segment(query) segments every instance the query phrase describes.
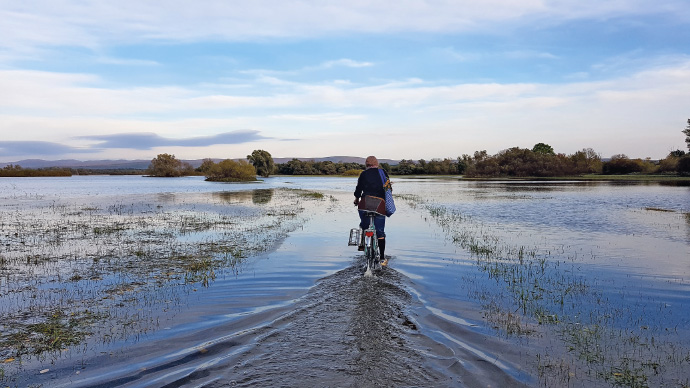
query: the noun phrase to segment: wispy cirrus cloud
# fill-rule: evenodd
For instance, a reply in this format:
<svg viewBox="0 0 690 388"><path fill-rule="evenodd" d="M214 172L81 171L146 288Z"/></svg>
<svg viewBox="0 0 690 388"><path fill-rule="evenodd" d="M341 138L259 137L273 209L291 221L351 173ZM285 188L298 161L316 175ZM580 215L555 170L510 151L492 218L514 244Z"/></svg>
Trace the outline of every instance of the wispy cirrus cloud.
<svg viewBox="0 0 690 388"><path fill-rule="evenodd" d="M291 0L258 0L240 3L215 0L193 3L180 0L168 0L165 7L154 1L123 0L116 2L75 2L67 0L39 0L30 2L4 2L0 11L2 46L18 49L29 46L67 46L92 47L135 40L144 41L195 41L213 39L232 41L258 40L277 37L304 37L351 32L364 33L390 33L413 32L449 33L465 31L507 28L511 26L529 25L539 21L547 23L562 23L577 19L590 19L603 20L637 15L662 14L677 20L690 21L686 0L663 0L663 6L650 7L648 0L610 1L587 0L571 1L563 0L531 1L495 0L480 2L470 0L446 1L433 1L414 0L401 3L356 0L340 3Z"/></svg>

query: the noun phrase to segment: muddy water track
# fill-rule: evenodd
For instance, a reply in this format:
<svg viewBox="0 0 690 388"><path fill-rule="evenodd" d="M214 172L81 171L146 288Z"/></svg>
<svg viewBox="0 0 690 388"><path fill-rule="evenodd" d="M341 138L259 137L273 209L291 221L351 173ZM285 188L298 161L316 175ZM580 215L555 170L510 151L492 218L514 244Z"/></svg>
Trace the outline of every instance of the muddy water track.
<svg viewBox="0 0 690 388"><path fill-rule="evenodd" d="M373 277L364 276L358 260L354 265L323 278L290 308L252 327L235 330L220 327L206 333L196 333L195 337L206 338L206 342L195 347L195 351L186 353L126 379L106 382L102 386L127 383L137 387L152 384L164 386L235 386L239 387L310 386L367 387L381 386L414 387L423 386L448 387L461 385L482 386L487 383L499 386L524 386L510 371L466 351L472 347L465 344L456 350L430 336L435 330L458 331L457 327L439 327L421 314L425 309L413 293L408 292L412 281L393 269L385 268ZM461 335L468 341L474 335L479 343L485 343L486 337L467 332ZM212 336L211 332L222 333L221 337L209 340ZM419 319L423 319L425 328L420 327Z"/></svg>

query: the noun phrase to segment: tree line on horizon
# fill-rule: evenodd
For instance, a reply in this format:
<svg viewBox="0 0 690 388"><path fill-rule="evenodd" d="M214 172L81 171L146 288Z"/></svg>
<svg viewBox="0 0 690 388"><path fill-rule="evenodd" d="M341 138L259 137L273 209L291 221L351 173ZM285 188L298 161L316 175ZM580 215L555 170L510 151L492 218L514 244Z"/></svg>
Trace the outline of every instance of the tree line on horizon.
<svg viewBox="0 0 690 388"><path fill-rule="evenodd" d="M472 156L465 154L457 158L449 158L425 160L402 159L398 164L381 163L380 167L392 175L462 175L469 178L531 177L563 177L590 174L619 175L632 174L675 174L690 177L690 154L680 150L673 151L665 158L659 161L648 159L632 159L623 154L615 155L606 162L590 147L569 155L555 153L551 147L541 142L531 149L514 147L490 156L485 150L475 152ZM285 163L275 163L267 151L257 150L245 160L226 159L217 163L210 159L204 159L199 167L195 168L170 154L160 154L152 160L147 170L95 170L60 168L25 169L17 165L8 165L0 170L0 177L37 177L99 174L120 175L138 175L145 174L152 177L205 176L207 181L236 182L256 180L256 176L268 177L272 175L357 176L365 169L365 165L360 163L305 160L293 159Z"/></svg>
<svg viewBox="0 0 690 388"><path fill-rule="evenodd" d="M690 175L690 155L681 150L672 151L663 159L657 162L650 159L632 159L624 154L613 155L608 161L603 161L600 155L591 148L585 148L570 155L555 152L549 144L538 143L531 149L516 147L509 148L494 155L488 155L486 150L476 152L472 155L465 154L456 158L421 160L402 159L397 165L382 163L380 167L393 175L462 175L468 177L562 177L590 174L667 174ZM356 176L366 168L361 163L305 160L293 159L285 163L275 163L270 153L264 150L256 150L247 156L247 164L240 160L232 164L227 160L216 164L210 159L205 159L195 173L205 175L208 180L232 181L245 179L250 181L248 165L254 167L254 175L267 177L272 174L289 175L337 175ZM683 132L686 136L685 141L690 151L690 118ZM180 174L186 173L192 176L191 166L180 164ZM243 178L229 176L244 168L245 174ZM221 169L220 164L226 165Z"/></svg>
<svg viewBox="0 0 690 388"><path fill-rule="evenodd" d="M398 164L381 163L380 167L393 175L462 175L468 177L563 177L590 174L675 174L690 177L690 154L682 150L671 151L663 160L655 161L649 159L632 159L624 154L618 154L605 161L592 148L585 148L570 155L555 152L549 144L538 143L531 149L514 147L503 150L494 155L488 155L487 150L477 151L472 155L465 154L456 158L408 160L403 158ZM270 153L264 150L255 150L243 160L227 159L217 163L207 157L197 169L170 154L164 153L153 159L145 173L153 177L174 177L196 175L205 176L208 181L234 182L255 180L257 175L268 178L271 174L290 175L335 175L356 176L366 168L361 163L305 160L293 159L285 163L275 163ZM0 177L63 176L70 176L74 173L88 174L91 170L62 168L25 169L18 165L8 165L0 170ZM687 127L681 132L686 135L685 142L690 152L690 119L687 119ZM128 169L124 174L136 174L136 170ZM119 170L107 170L112 174Z"/></svg>
<svg viewBox="0 0 690 388"><path fill-rule="evenodd" d="M0 169L0 177L68 177L73 175L71 168L53 167L37 169L27 168L23 168L19 165L9 164Z"/></svg>

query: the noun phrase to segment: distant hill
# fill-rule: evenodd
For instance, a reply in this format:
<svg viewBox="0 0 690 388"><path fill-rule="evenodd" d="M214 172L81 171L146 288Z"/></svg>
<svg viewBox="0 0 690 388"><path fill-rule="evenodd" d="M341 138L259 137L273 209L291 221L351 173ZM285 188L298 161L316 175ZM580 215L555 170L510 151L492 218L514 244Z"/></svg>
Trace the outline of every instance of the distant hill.
<svg viewBox="0 0 690 388"><path fill-rule="evenodd" d="M95 160L83 161L72 159L54 160L28 159L12 162L0 162L0 168L10 164L14 165L18 165L24 168L36 168L57 167L90 169L128 169L143 170L148 168L151 160ZM329 161L333 162L354 163L364 164L366 158L351 156L329 156L331 157L313 158L296 157L282 158L274 158L274 163L285 163L293 159L298 159L304 161L308 161L312 160L316 162ZM203 159L197 159L193 160L181 160L189 163L195 168L201 165ZM391 165L397 165L399 161L390 159L378 159L382 163L387 163ZM218 162L224 159L217 158L212 160Z"/></svg>
<svg viewBox="0 0 690 388"><path fill-rule="evenodd" d="M336 163L338 162L347 163L357 163L364 164L366 157L344 156L329 156L331 157L313 158L305 158L301 157L289 158L274 158L274 163L285 163L293 159L297 159L303 161L308 161L312 160L316 162L329 161ZM391 165L397 165L399 162L399 160L385 159L379 159L379 163L387 163Z"/></svg>

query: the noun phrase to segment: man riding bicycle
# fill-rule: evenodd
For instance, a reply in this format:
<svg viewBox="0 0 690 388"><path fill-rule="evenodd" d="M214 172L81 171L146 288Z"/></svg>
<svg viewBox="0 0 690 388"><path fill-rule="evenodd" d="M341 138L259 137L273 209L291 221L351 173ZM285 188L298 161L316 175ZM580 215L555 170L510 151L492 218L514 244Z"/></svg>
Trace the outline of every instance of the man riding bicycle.
<svg viewBox="0 0 690 388"><path fill-rule="evenodd" d="M379 171L379 164L377 158L373 156L368 156L365 162L366 170L360 174L354 194L355 198L354 205L360 205L360 201L364 201L364 196L372 196L381 199L385 198L385 193L383 183ZM385 249L385 215L376 215L374 219L374 224L376 231L380 256L383 266L387 263L384 255ZM364 210L359 210L359 213L361 221L359 225L361 229L368 229L370 221ZM387 179L389 174L382 170Z"/></svg>

